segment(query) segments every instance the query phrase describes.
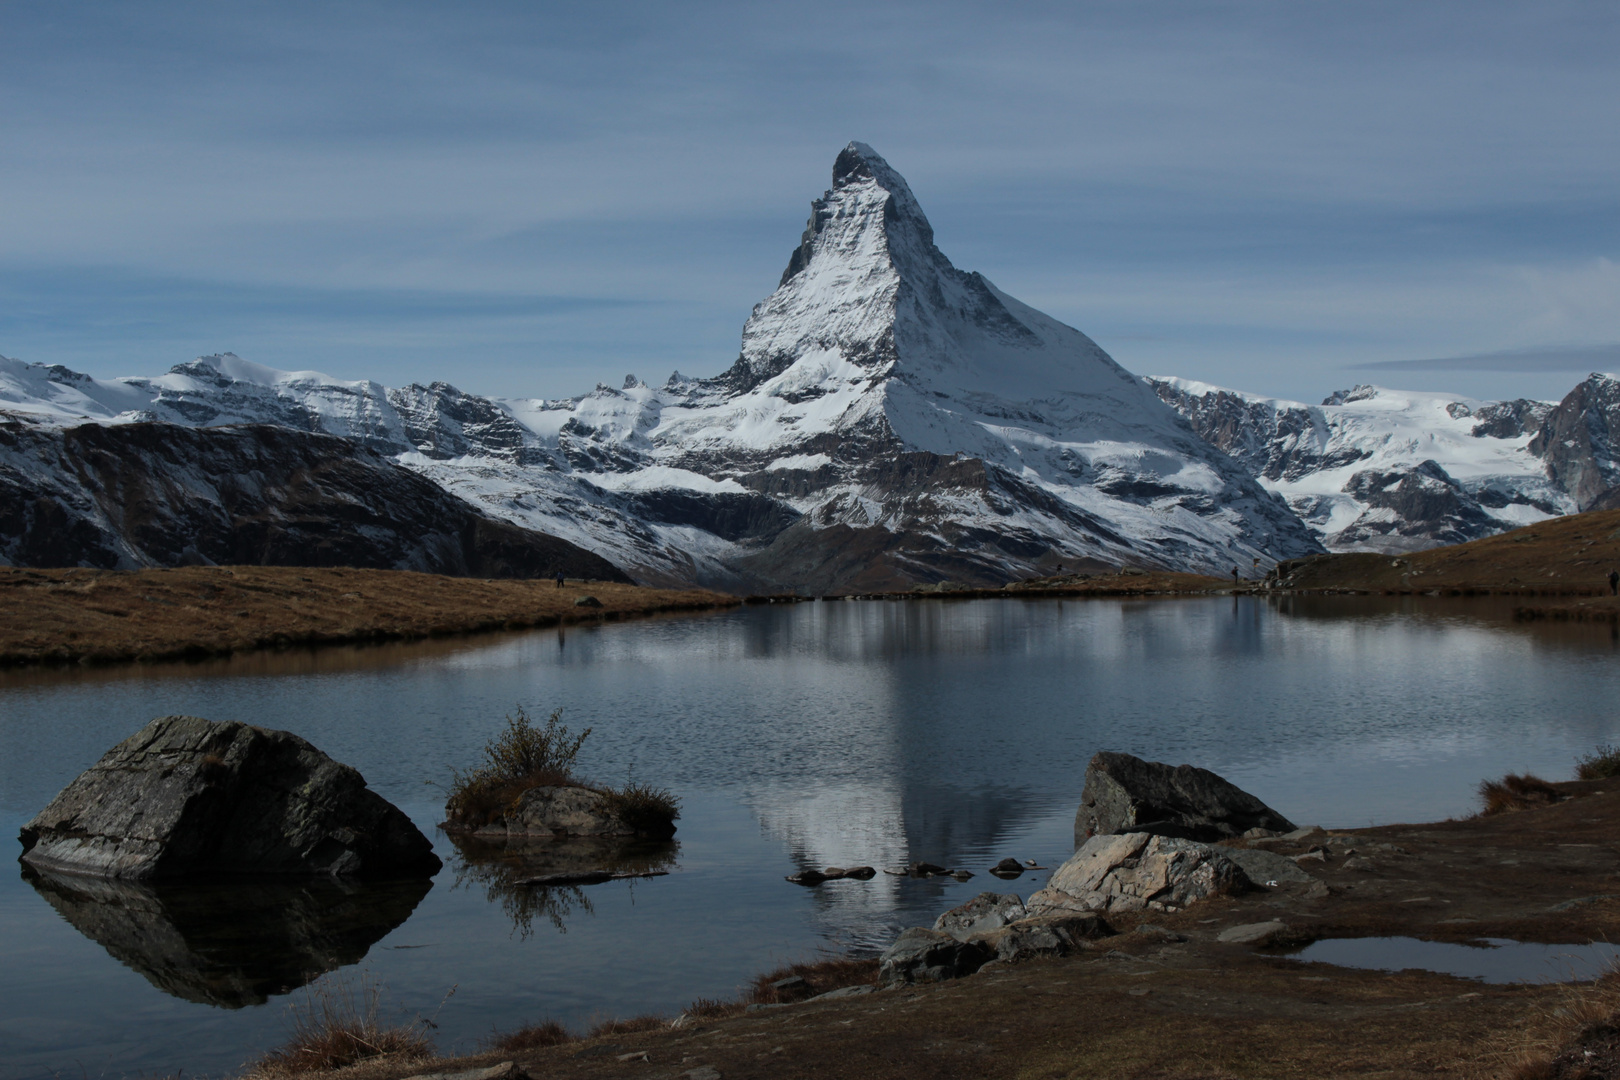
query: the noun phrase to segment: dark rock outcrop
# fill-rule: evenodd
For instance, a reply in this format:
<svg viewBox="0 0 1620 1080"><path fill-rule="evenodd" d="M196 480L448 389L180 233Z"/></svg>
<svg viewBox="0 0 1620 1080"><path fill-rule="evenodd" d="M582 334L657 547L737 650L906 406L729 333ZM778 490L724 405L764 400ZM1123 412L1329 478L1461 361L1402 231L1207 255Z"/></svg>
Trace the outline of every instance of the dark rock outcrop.
<svg viewBox="0 0 1620 1080"><path fill-rule="evenodd" d="M1294 825L1270 807L1212 772L1188 765L1172 766L1121 753L1099 752L1091 759L1086 772L1081 804L1075 819L1075 839L1077 847L1096 834L1142 833L1204 841L1240 836L1252 827L1284 832L1294 830Z"/></svg>
<svg viewBox="0 0 1620 1080"><path fill-rule="evenodd" d="M560 539L492 518L434 483L349 439L265 424L201 428L164 423L92 424L60 428L5 421L0 424L0 563L34 567L88 566L109 569L205 564L362 567L481 577L548 577L560 571L571 577L629 581L612 563Z"/></svg>
<svg viewBox="0 0 1620 1080"><path fill-rule="evenodd" d="M1331 539L1335 546L1372 546L1367 541L1395 534L1410 541L1420 541L1426 546L1461 543L1500 531L1503 524L1487 515L1480 502L1433 460L1425 460L1414 467L1395 470L1368 469L1354 473L1342 489L1375 511L1388 511L1383 514L1367 513Z"/></svg>
<svg viewBox="0 0 1620 1080"><path fill-rule="evenodd" d="M325 972L360 962L373 944L404 922L433 885L427 878L370 883L325 876L293 882L263 878L225 883L139 883L41 871L24 864L23 877L74 928L164 992L189 1001L226 1008L254 1006L306 984Z"/></svg>
<svg viewBox="0 0 1620 1080"><path fill-rule="evenodd" d="M1620 430L1620 379L1595 372L1571 391L1543 420L1528 449L1545 461L1550 480L1575 500L1580 511L1592 510L1610 489L1620 485L1620 465L1617 461L1616 432Z"/></svg>
<svg viewBox="0 0 1620 1080"><path fill-rule="evenodd" d="M946 933L922 927L906 929L880 957L880 981L887 985L945 981L974 973L994 956L994 951L978 941L962 941Z"/></svg>
<svg viewBox="0 0 1620 1080"><path fill-rule="evenodd" d="M111 750L76 779L22 829L23 861L44 870L143 881L226 874L322 874L377 878L430 876L441 867L429 841L400 810L366 787L363 777L292 733L186 716L158 718Z"/></svg>

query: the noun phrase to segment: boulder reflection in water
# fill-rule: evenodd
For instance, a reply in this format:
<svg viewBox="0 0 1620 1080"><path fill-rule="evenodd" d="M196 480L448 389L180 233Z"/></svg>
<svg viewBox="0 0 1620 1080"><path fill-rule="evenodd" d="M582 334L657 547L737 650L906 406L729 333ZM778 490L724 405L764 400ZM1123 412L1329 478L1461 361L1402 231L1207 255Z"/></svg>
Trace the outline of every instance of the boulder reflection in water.
<svg viewBox="0 0 1620 1080"><path fill-rule="evenodd" d="M360 962L375 943L406 920L432 887L432 881L365 882L326 877L294 881L239 877L199 883L140 883L51 873L24 864L22 876L72 926L164 992L186 1000L232 1009L265 1003L272 995L287 993L332 970Z"/></svg>
<svg viewBox="0 0 1620 1080"><path fill-rule="evenodd" d="M523 880L544 875L602 870L632 874L666 872L675 867L679 841L653 841L624 838L580 838L554 839L517 835L494 837L449 833L457 855L453 862L456 878L453 888L482 886L490 902L500 904L520 938L530 937L536 917L545 917L558 932L566 933L567 921L577 910L588 916L595 913L589 899L581 886L533 886L521 884Z"/></svg>

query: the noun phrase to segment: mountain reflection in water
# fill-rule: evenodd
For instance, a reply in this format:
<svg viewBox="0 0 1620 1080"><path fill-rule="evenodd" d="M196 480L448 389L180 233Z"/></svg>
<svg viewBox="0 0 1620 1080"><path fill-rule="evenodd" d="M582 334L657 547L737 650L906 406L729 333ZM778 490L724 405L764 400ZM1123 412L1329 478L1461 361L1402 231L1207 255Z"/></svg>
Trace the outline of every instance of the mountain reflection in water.
<svg viewBox="0 0 1620 1080"><path fill-rule="evenodd" d="M146 884L51 873L23 864L22 877L73 927L165 993L193 1002L232 1009L265 1003L272 995L285 994L337 968L359 962L377 941L406 921L433 884L427 879L379 883L323 878L295 881L236 878L215 882Z"/></svg>
<svg viewBox="0 0 1620 1080"><path fill-rule="evenodd" d="M680 842L593 838L558 840L515 836L496 838L449 833L455 852L449 863L456 876L452 889L482 887L489 902L500 905L520 938L532 936L535 918L544 916L560 934L567 932L567 920L578 912L590 917L595 911L582 886L533 886L520 883L526 879L543 875L598 870L635 874L674 870Z"/></svg>

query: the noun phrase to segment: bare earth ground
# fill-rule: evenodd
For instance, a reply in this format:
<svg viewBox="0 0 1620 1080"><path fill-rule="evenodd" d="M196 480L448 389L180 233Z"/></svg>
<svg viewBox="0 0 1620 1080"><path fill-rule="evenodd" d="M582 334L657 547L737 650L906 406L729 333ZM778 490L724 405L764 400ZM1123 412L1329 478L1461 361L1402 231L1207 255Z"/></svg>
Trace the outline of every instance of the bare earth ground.
<svg viewBox="0 0 1620 1080"><path fill-rule="evenodd" d="M737 598L701 590L663 590L614 583L571 580L560 590L553 581L457 578L402 571L337 568L240 567L190 567L125 571L0 568L0 666L74 662L97 663L199 657L280 646L407 639L716 608L739 603ZM575 607L575 601L589 594L601 607Z"/></svg>
<svg viewBox="0 0 1620 1080"><path fill-rule="evenodd" d="M607 1034L548 1048L429 1063L374 1062L329 1075L381 1080L516 1060L531 1077L732 1079L754 1077L1222 1078L1612 1075L1607 1071L1537 1072L1593 1016L1609 1016L1620 1002L1613 978L1594 985L1492 985L1414 970L1394 974L1304 963L1281 956L1278 947L1324 937L1406 935L1461 942L1496 936L1559 944L1620 937L1620 780L1558 784L1572 798L1555 805L1475 819L1335 832L1295 843L1258 842L1290 856L1321 846L1327 858L1303 863L1315 882L1200 903L1180 913L1109 917L1122 933L1075 957L993 966L955 982L780 1007L627 1034ZM1231 927L1272 921L1283 926L1258 946L1220 943L1216 934ZM986 889L1025 894L1032 888L987 879Z"/></svg>

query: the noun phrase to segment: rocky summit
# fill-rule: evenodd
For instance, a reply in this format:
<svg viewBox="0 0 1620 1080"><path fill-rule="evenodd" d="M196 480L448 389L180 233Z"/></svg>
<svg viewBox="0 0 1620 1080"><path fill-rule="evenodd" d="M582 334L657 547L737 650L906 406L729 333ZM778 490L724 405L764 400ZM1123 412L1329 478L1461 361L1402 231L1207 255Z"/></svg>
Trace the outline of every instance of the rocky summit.
<svg viewBox="0 0 1620 1080"><path fill-rule="evenodd" d="M160 717L116 746L70 784L21 830L22 861L42 870L136 881L154 881L236 874L325 875L377 878L430 876L442 867L428 840L403 812L367 788L362 776L291 733L189 716Z"/></svg>

